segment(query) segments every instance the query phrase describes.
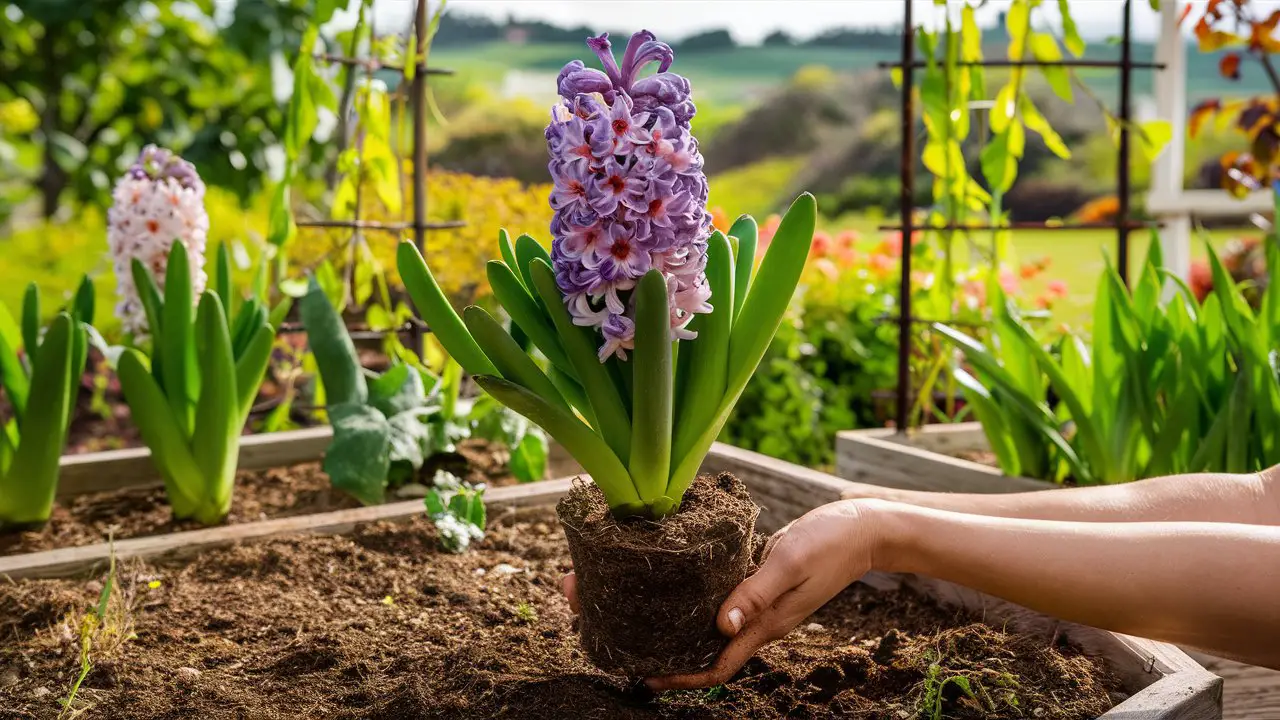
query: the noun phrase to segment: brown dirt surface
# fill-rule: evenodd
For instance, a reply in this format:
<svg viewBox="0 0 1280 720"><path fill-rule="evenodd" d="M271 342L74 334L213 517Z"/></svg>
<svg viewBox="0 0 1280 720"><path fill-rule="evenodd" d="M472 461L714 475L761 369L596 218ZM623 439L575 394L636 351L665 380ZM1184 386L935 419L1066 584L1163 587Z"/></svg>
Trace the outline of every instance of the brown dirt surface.
<svg viewBox="0 0 1280 720"><path fill-rule="evenodd" d="M685 492L679 511L659 523L640 518L615 519L601 490L594 484L577 481L557 506L559 520L565 530L574 567L579 570L578 593L582 610L579 627L585 652L599 668L634 677L697 673L711 664L727 642L715 625L720 605L751 570L754 545L754 523L759 511L744 485L729 472L717 476L700 475Z"/></svg>
<svg viewBox="0 0 1280 720"><path fill-rule="evenodd" d="M599 672L583 657L558 580L570 566L564 538L550 509L494 517L488 537L468 555L441 554L428 520L370 524L347 536L303 536L212 551L176 565L125 564L119 569L103 627L82 623L86 612L98 603L104 575L90 580L30 580L0 585L0 720L54 718L80 670L81 636L89 636L92 666L75 700L81 718L160 719L409 718L653 718L912 718L938 700L946 718L1091 718L1108 708L1114 683L1097 662L1040 640L1006 633L906 593L878 593L860 585L846 590L787 638L765 649L728 684L707 690L666 693L657 697Z"/></svg>
<svg viewBox="0 0 1280 720"><path fill-rule="evenodd" d="M38 530L0 533L0 556L87 545L108 541L109 536L122 539L199 529L201 525L193 521L174 522L163 487L150 487L92 493L60 501L47 524ZM320 463L306 463L288 467L238 473L232 507L224 524L234 524L360 507L356 500L331 486L329 478L322 470ZM479 440L468 440L461 444L456 454L436 456L423 470L441 467L472 483L485 483L491 486L515 484L506 467L508 454L506 448Z"/></svg>

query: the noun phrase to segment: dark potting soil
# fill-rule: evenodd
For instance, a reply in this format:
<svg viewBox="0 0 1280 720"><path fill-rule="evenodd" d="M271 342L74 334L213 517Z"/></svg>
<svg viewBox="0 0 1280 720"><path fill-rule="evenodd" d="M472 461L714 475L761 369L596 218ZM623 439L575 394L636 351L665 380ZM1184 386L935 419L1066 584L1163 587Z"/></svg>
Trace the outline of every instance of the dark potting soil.
<svg viewBox="0 0 1280 720"><path fill-rule="evenodd" d="M0 556L87 545L107 541L109 537L120 539L199 529L201 525L192 521L174 522L163 487L150 487L87 494L57 502L49 523L37 530L22 532L0 532ZM306 463L288 467L238 473L231 511L224 523L234 524L360 507L358 501L332 486L320 463ZM515 484L506 467L508 455L506 448L479 440L468 440L460 445L457 453L433 456L423 468L423 477L433 477L435 468L443 468L470 482L495 486Z"/></svg>
<svg viewBox="0 0 1280 720"><path fill-rule="evenodd" d="M754 524L759 511L744 485L729 473L717 477L699 476L689 487L678 512L659 523L637 518L620 521L613 516L601 490L592 483L576 482L557 505L558 517L564 527L572 560L579 573L577 590L582 610L580 630L584 652L599 667L623 676L640 677L693 673L708 667L726 644L716 625L717 610L733 589L746 578L753 561ZM658 611L654 608L680 608L680 612Z"/></svg>
<svg viewBox="0 0 1280 720"><path fill-rule="evenodd" d="M522 718L866 718L902 720L938 703L945 718L1092 718L1110 707L1114 683L1099 662L1037 639L1010 634L906 592L879 593L855 584L810 618L791 636L763 650L731 682L717 688L652 695L596 670L583 656L559 582L569 563L564 537L550 509L494 517L488 538L469 554L438 553L433 526L426 520L365 525L348 536L302 536L211 551L179 565L121 564L105 627L90 634L92 666L75 700L83 718L319 719ZM0 584L0 718L54 718L80 671L81 630L86 611L97 603L104 578L27 581Z"/></svg>

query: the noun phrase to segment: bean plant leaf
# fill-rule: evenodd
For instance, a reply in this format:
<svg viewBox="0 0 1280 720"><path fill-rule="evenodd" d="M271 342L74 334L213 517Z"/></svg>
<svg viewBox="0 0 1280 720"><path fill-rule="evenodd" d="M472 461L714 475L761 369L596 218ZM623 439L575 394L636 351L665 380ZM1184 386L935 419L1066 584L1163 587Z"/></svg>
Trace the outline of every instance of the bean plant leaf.
<svg viewBox="0 0 1280 720"><path fill-rule="evenodd" d="M519 443L511 449L509 465L512 475L521 482L535 482L543 479L547 474L548 446L545 436L538 428L530 427Z"/></svg>
<svg viewBox="0 0 1280 720"><path fill-rule="evenodd" d="M426 400L424 383L421 374L407 364L400 364L394 366L383 374L367 382L369 403L386 416L392 418L404 412L421 408Z"/></svg>

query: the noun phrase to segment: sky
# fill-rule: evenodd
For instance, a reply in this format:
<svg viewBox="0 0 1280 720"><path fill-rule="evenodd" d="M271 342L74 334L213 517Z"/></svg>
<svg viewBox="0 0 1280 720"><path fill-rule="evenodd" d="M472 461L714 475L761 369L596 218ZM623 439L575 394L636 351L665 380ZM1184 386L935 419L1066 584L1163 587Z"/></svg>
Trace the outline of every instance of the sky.
<svg viewBox="0 0 1280 720"><path fill-rule="evenodd" d="M678 38L704 30L727 27L740 43L756 43L773 30L782 29L803 38L836 26L891 28L901 26L904 0L448 0L448 12L484 15L495 18L539 19L564 25L587 25L604 28L649 28L661 37ZM1120 34L1123 0L1070 0L1070 10L1082 34L1093 40ZM1134 0L1134 37L1147 40L1155 39L1159 28L1159 17L1146 0ZM380 0L375 4L381 25L383 18L393 27L407 19L413 8L414 0ZM930 0L913 0L917 22L928 23L943 12ZM1002 0L991 0L978 14L983 25L991 23L1009 3ZM1037 14L1057 24L1056 3L1047 0ZM1263 12L1280 8L1280 0L1254 0ZM948 3L955 9L964 4L956 1Z"/></svg>

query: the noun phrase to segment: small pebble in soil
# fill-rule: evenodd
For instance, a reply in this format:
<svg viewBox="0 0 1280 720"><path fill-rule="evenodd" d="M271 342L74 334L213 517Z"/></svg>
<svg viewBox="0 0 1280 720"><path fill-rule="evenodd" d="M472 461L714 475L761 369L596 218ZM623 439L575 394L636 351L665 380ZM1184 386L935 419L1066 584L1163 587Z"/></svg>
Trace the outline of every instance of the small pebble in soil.
<svg viewBox="0 0 1280 720"><path fill-rule="evenodd" d="M807 632L821 632L825 631L825 627L819 623L813 622L808 624L803 628Z"/></svg>
<svg viewBox="0 0 1280 720"><path fill-rule="evenodd" d="M52 694L52 692L49 688L41 686L35 689L32 694L36 699L41 699L48 696Z"/></svg>
<svg viewBox="0 0 1280 720"><path fill-rule="evenodd" d="M198 679L202 673L198 669L190 667L182 667L177 670L176 674L179 681L185 683L192 683Z"/></svg>
<svg viewBox="0 0 1280 720"><path fill-rule="evenodd" d="M486 574L486 569L482 568L477 568L472 572L476 576L482 576Z"/></svg>
<svg viewBox="0 0 1280 720"><path fill-rule="evenodd" d="M524 570L511 565L507 563L500 563L492 569L492 573L499 575L512 575L524 572Z"/></svg>

